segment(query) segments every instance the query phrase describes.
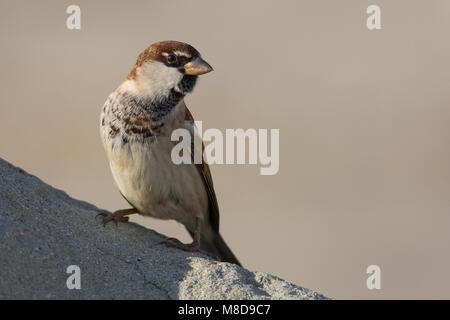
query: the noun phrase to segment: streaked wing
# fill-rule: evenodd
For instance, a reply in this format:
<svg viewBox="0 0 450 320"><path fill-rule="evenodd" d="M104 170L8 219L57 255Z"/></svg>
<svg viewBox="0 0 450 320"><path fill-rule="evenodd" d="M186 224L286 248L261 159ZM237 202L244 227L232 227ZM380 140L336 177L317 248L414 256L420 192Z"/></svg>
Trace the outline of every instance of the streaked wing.
<svg viewBox="0 0 450 320"><path fill-rule="evenodd" d="M203 179L204 184L207 191L209 202L209 215L211 224L214 231L217 232L219 231L219 211L218 204L213 184L212 176L210 170L209 165L204 161L203 156L204 145L202 140L202 160L203 160L201 164L196 164L196 167ZM189 125L189 129L193 137L194 123L194 119L191 113L183 102L185 109L185 120ZM194 143L194 139L192 139L192 144ZM192 146L192 150L194 150L194 146Z"/></svg>

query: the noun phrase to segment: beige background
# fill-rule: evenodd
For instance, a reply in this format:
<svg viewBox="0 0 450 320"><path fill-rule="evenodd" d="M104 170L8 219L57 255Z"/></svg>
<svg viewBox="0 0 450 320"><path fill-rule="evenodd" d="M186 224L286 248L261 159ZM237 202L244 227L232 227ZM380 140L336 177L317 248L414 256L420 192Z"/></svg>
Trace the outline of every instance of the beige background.
<svg viewBox="0 0 450 320"><path fill-rule="evenodd" d="M107 96L126 76L140 51L152 42L168 39L185 41L195 46L216 71L201 78L193 95L187 97L187 105L206 128L280 128L280 172L274 176L260 176L258 166L226 165L212 167L221 213L221 233L246 267L275 274L333 298L450 298L450 195L450 69L450 1L263 1L3 1L0 6L0 156L75 196L110 210L126 207L113 182L99 138L98 123L100 109ZM163 233L189 240L184 228L174 222L161 222L148 218L137 221ZM72 32L65 27L66 7L74 2L82 8L82 30ZM367 5L378 3L382 9L382 31L369 31L365 25ZM371 264L381 265L383 289L370 291L366 288L366 267Z"/></svg>

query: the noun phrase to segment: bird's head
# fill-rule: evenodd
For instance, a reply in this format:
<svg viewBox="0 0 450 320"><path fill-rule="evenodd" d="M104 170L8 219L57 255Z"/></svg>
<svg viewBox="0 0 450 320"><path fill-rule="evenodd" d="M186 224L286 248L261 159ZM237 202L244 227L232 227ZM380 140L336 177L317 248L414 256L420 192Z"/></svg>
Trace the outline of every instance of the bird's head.
<svg viewBox="0 0 450 320"><path fill-rule="evenodd" d="M195 85L198 74L199 75L207 73L213 70L211 66L201 58L200 53L194 48L188 44L176 41L163 41L152 44L139 55L135 65L128 76L127 80L133 81L136 88L140 95L151 96L155 97L168 95L172 89L181 94L184 95L192 91Z"/></svg>

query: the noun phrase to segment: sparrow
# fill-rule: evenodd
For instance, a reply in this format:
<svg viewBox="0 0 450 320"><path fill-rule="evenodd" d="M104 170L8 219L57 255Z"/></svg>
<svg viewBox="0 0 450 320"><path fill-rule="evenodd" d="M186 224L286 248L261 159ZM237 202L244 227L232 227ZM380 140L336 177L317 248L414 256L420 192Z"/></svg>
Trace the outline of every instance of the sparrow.
<svg viewBox="0 0 450 320"><path fill-rule="evenodd" d="M195 134L194 118L184 102L184 97L193 91L198 77L213 70L196 49L188 44L176 41L161 41L151 45L139 55L135 64L126 78L108 98L103 106L100 118L100 133L113 177L120 192L132 208L115 211L113 214L101 213L104 225L112 220L116 223L129 221L127 215L138 214L166 220L171 219L183 224L193 239L193 243L185 244L172 238L165 243L169 246L192 252L202 252L226 262L241 265L219 233L219 207L209 166L204 162L175 164L171 158L171 150L178 141L171 141L171 135L174 130L181 128L187 129L193 138Z"/></svg>

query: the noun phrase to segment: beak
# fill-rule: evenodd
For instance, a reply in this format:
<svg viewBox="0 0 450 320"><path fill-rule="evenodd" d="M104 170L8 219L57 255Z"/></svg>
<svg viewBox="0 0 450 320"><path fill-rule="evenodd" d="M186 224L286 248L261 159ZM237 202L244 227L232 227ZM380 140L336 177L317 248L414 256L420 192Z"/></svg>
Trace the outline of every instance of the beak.
<svg viewBox="0 0 450 320"><path fill-rule="evenodd" d="M197 57L192 61L184 65L185 74L190 75L200 75L213 71L213 68L205 61L199 56L200 57Z"/></svg>

